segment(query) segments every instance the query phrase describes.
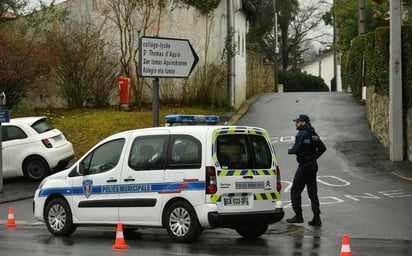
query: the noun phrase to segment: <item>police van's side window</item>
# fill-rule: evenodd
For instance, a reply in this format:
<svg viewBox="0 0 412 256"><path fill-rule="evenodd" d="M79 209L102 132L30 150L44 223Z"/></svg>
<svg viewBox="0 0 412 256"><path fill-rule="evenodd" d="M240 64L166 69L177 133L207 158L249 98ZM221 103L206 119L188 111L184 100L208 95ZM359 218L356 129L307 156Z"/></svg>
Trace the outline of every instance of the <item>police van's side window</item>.
<svg viewBox="0 0 412 256"><path fill-rule="evenodd" d="M185 135L171 135L168 153L167 169L196 169L201 167L201 143L195 138L191 136Z"/></svg>
<svg viewBox="0 0 412 256"><path fill-rule="evenodd" d="M250 137L251 139L254 153L254 157L256 162L256 164L255 168L263 169L267 169L271 168L272 158L271 152L269 147L265 138L261 136L255 136L251 135Z"/></svg>
<svg viewBox="0 0 412 256"><path fill-rule="evenodd" d="M86 157L81 163L83 169L86 174L93 174L102 173L110 170L114 168L118 164L122 151L125 141L124 139L118 139L106 143L102 145L97 148Z"/></svg>
<svg viewBox="0 0 412 256"><path fill-rule="evenodd" d="M159 170L164 169L165 165L165 158L167 143L167 136L161 135L156 136L147 136L137 137L134 141L130 151L128 163L129 167L137 171L146 170Z"/></svg>

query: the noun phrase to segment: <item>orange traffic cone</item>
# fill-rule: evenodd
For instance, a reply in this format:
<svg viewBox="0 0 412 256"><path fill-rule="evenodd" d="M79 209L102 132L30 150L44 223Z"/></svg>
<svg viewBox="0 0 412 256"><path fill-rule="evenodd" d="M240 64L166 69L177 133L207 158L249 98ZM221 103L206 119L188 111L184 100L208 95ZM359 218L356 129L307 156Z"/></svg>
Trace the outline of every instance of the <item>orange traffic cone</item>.
<svg viewBox="0 0 412 256"><path fill-rule="evenodd" d="M352 256L351 250L350 247L349 237L348 234L344 234L342 239L342 243L341 252L340 256Z"/></svg>
<svg viewBox="0 0 412 256"><path fill-rule="evenodd" d="M6 225L7 227L11 228L16 227L16 225L14 217L14 211L12 207L9 207L8 218Z"/></svg>
<svg viewBox="0 0 412 256"><path fill-rule="evenodd" d="M118 223L117 226L116 233L115 244L111 247L114 249L126 249L129 247L125 243L123 232L123 228L121 223Z"/></svg>

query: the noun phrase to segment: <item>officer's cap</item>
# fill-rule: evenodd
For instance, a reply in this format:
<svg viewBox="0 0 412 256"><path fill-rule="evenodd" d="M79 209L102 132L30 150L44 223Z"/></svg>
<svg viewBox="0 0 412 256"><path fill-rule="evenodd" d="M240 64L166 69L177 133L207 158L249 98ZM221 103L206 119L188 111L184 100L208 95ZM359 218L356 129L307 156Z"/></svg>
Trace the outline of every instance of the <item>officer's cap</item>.
<svg viewBox="0 0 412 256"><path fill-rule="evenodd" d="M293 119L294 122L303 121L309 123L310 121L310 120L309 116L308 116L304 114L300 114L297 118Z"/></svg>

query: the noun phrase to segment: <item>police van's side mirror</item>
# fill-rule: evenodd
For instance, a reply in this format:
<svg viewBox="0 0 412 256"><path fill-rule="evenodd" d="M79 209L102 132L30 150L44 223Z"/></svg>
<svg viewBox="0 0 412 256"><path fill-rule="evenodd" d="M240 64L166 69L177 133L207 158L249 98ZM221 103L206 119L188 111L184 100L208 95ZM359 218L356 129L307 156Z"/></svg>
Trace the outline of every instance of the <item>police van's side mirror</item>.
<svg viewBox="0 0 412 256"><path fill-rule="evenodd" d="M84 167L84 163L82 162L80 162L77 168L77 173L82 176L86 175L86 172Z"/></svg>

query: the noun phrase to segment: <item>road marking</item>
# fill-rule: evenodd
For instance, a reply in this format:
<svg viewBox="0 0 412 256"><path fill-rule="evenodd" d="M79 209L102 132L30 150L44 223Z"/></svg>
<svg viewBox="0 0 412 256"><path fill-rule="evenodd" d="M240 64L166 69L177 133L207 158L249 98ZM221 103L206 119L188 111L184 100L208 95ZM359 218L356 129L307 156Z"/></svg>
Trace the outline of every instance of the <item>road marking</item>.
<svg viewBox="0 0 412 256"><path fill-rule="evenodd" d="M393 189L395 190L381 191L374 193L365 193L358 195L343 195L344 198L352 200L358 202L364 200L379 200L385 198L397 198L412 197L412 194L406 194L405 190L399 189ZM330 187L344 187L352 184L348 181L339 177L330 175L324 175L322 176L318 176L317 179L319 183ZM344 199L332 196L319 196L320 205L325 205L343 203L346 201ZM281 180L282 184L286 184L282 192L285 193L290 193L293 184L291 181ZM291 207L291 201L284 200L286 201L282 201L284 205L283 207L287 208ZM310 206L310 203L306 204L303 204L302 207L306 207Z"/></svg>
<svg viewBox="0 0 412 256"><path fill-rule="evenodd" d="M317 181L325 185L331 186L335 186L339 187L348 186L351 184L350 182L336 176L324 175L323 176L319 176L317 177ZM332 180L328 182L327 182L323 179L329 179L327 178L333 179L338 181L338 183L331 183Z"/></svg>
<svg viewBox="0 0 412 256"><path fill-rule="evenodd" d="M295 135L291 135L293 136L271 136L270 138L272 143L294 143L295 141ZM326 136L321 136L322 141L328 140Z"/></svg>

